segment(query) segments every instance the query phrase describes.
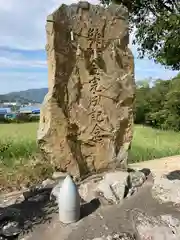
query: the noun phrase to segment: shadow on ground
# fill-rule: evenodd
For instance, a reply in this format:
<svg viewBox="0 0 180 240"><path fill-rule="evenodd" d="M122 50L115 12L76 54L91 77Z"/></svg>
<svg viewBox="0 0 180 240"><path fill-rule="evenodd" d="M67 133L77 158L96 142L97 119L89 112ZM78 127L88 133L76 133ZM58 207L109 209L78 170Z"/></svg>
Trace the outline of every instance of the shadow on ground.
<svg viewBox="0 0 180 240"><path fill-rule="evenodd" d="M0 208L0 239L13 239L17 239L19 235L23 235L32 232L37 225L48 223L52 221L54 214L58 214L58 207L55 201L50 201L50 194L53 188L48 188L44 189L38 190L31 192L25 192L23 193L25 200L20 203L11 205L7 207ZM98 209L100 205L99 199L94 199L88 203L81 199L81 219L89 215ZM5 226L9 226L6 231L6 238L3 230Z"/></svg>
<svg viewBox="0 0 180 240"><path fill-rule="evenodd" d="M97 198L93 199L89 202L85 203L81 205L81 219L84 218L88 216L94 212L100 207L100 203L99 199L95 199Z"/></svg>
<svg viewBox="0 0 180 240"><path fill-rule="evenodd" d="M172 181L175 180L180 180L180 170L175 170L171 172L166 175L167 179Z"/></svg>
<svg viewBox="0 0 180 240"><path fill-rule="evenodd" d="M20 232L24 233L28 233L28 232L33 230L33 227L35 227L35 225L42 224L49 221L50 222L52 218L52 213L58 212L57 211L57 207L54 202L50 201L49 200L51 189L41 189L43 190L38 190L31 192L24 192L23 194L25 199L23 202L16 204L11 205L7 207L1 208L0 209L0 236L3 236L3 230L2 232L3 227L13 223L16 227L14 225L13 230L9 226L9 230L6 231L9 236L9 237L13 235L19 235ZM9 239L13 239L13 238L9 238Z"/></svg>

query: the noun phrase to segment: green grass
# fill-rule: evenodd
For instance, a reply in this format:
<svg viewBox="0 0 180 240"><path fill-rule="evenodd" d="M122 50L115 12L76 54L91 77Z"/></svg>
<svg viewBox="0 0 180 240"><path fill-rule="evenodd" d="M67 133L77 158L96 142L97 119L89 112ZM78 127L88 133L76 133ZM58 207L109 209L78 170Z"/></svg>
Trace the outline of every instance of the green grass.
<svg viewBox="0 0 180 240"><path fill-rule="evenodd" d="M175 155L180 154L180 133L175 132L171 131L165 131L161 130L153 129L149 127L140 126L136 125L134 128L134 134L130 156L130 161L135 162L143 161L162 157ZM5 164L9 165L15 159L27 158L33 156L37 152L36 137L37 133L38 123L26 123L22 124L0 124L0 159ZM2 151L6 146L8 147Z"/></svg>
<svg viewBox="0 0 180 240"><path fill-rule="evenodd" d="M162 157L175 155L180 154L180 133L175 132L171 131L165 131L161 130L153 129L149 127L139 126L137 124L134 128L134 134L130 156L130 162L136 162L143 161ZM26 123L22 124L0 124L0 160L6 165L11 165L14 159L26 159L32 156L37 152L36 137L37 133L38 123ZM2 151L5 146L8 148Z"/></svg>
<svg viewBox="0 0 180 240"><path fill-rule="evenodd" d="M53 170L52 166L47 162L42 159L38 153L38 148L36 142L36 137L37 133L38 123L27 123L15 124L11 123L9 124L0 124L0 191L11 191L18 188L21 188L22 184L28 186L36 183L46 178L51 174Z"/></svg>
<svg viewBox="0 0 180 240"><path fill-rule="evenodd" d="M1 124L0 127L0 182L4 184L4 186L9 184L9 186L13 185L12 182L15 185L20 184L26 178L28 183L30 181L32 182L37 180L37 176L42 178L46 175L48 171L52 171L52 167L48 163L43 161L37 157L38 147L37 149L36 139L38 123L26 123L22 124ZM175 132L171 131L164 131L136 125L134 128L134 135L131 149L129 159L129 163L131 163L143 161L158 158L180 154L180 133ZM33 163L37 160L39 160L37 168ZM1 183L0 188L1 190Z"/></svg>
<svg viewBox="0 0 180 240"><path fill-rule="evenodd" d="M25 161L30 157L36 153L37 151L36 137L38 124L36 123L29 123L19 124L13 123L11 124L1 124L0 127L0 157L1 163L2 161L4 165L10 166L14 165L16 163L15 158L16 160L20 159Z"/></svg>
<svg viewBox="0 0 180 240"><path fill-rule="evenodd" d="M179 155L180 153L180 133L171 131L166 131L150 128L152 127L147 127L136 125L134 128L134 132L132 146L129 158L130 158L129 161L135 163L133 162L137 162L159 158L168 156Z"/></svg>

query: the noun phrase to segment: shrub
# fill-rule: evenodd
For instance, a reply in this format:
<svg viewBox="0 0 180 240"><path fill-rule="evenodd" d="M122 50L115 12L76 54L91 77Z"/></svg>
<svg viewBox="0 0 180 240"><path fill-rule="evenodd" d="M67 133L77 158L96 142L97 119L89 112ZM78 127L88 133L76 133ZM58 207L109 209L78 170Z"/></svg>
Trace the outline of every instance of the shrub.
<svg viewBox="0 0 180 240"><path fill-rule="evenodd" d="M165 80L167 81L160 80L156 80L151 88L148 84L137 85L136 93L135 116L135 123L149 125L153 127L160 128L165 130L172 129L170 130L180 131L180 74L171 80Z"/></svg>

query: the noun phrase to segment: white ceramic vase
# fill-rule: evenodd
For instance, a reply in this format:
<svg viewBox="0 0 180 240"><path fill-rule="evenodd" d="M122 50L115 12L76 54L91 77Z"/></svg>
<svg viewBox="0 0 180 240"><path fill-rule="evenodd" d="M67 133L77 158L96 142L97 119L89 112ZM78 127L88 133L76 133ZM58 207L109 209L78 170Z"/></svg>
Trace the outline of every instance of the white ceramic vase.
<svg viewBox="0 0 180 240"><path fill-rule="evenodd" d="M68 175L65 179L62 184L62 186L59 192L58 198L59 212L59 219L62 223L66 223L67 224L75 222L79 220L80 216L80 198L78 190L76 185L70 176Z"/></svg>

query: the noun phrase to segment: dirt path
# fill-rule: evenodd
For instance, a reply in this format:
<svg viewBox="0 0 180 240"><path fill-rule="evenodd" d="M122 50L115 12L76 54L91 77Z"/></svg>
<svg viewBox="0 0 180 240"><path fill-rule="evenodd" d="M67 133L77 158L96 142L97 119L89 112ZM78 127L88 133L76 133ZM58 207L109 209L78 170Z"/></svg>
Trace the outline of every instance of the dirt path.
<svg viewBox="0 0 180 240"><path fill-rule="evenodd" d="M159 159L156 159L148 161L132 164L128 165L134 169L138 169L147 168L151 169L152 172L156 173L160 173L165 174L172 171L179 170L180 170L180 155L176 155L178 156L167 157Z"/></svg>

